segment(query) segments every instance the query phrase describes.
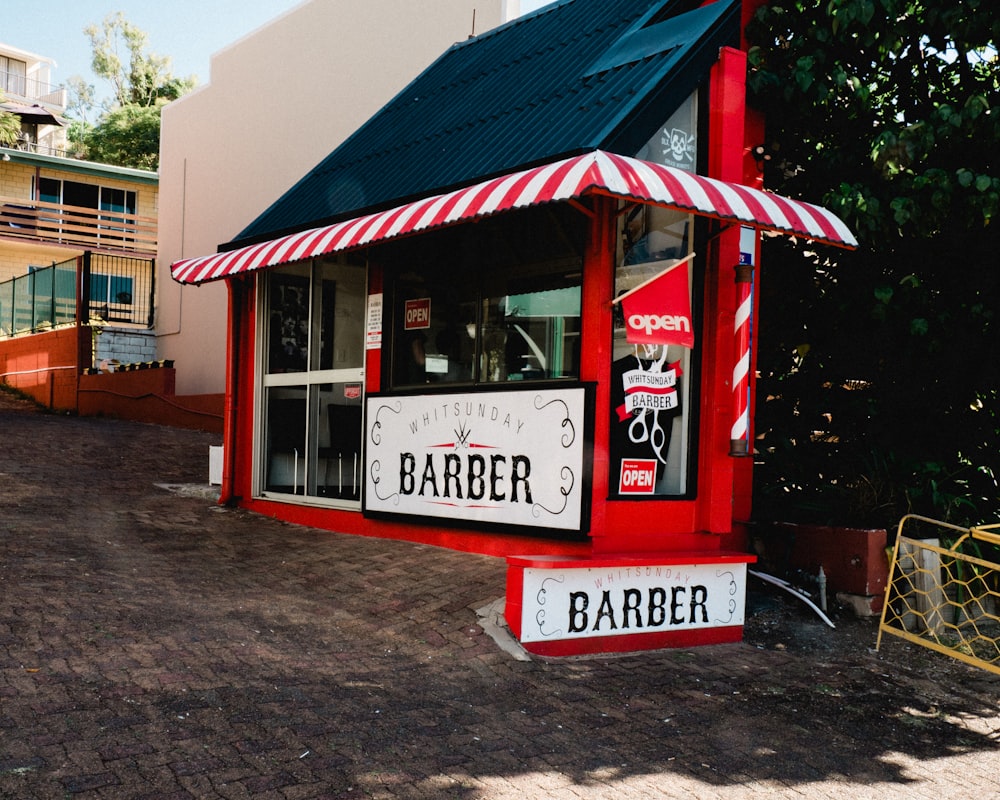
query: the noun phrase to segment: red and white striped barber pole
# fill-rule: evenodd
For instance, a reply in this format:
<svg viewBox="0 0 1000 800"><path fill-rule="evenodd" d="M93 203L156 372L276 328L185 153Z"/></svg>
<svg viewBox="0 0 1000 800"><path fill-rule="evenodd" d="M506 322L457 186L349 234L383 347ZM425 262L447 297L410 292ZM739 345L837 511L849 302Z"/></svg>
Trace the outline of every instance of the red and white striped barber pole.
<svg viewBox="0 0 1000 800"><path fill-rule="evenodd" d="M740 263L734 267L737 298L737 307L734 324L735 347L735 363L732 377L734 421L731 431L730 456L739 457L753 455L750 443L750 386L749 375L751 360L753 286L753 275L757 233L753 228L742 227L740 238Z"/></svg>

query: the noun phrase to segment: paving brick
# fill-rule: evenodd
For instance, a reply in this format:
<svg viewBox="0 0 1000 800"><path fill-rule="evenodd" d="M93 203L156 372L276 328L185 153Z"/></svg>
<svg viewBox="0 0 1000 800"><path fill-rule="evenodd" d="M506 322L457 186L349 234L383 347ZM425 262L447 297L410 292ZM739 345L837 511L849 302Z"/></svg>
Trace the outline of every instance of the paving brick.
<svg viewBox="0 0 1000 800"><path fill-rule="evenodd" d="M505 566L502 559L297 527L156 487L203 481L210 435L152 425L41 414L0 393L0 798L244 798L286 800L353 797L589 800L599 798L825 798L993 796L1000 790L995 769L999 679L899 642L875 654L871 626L843 621L836 631L803 645L783 626L801 612L793 607L766 628L782 634L781 648L758 642L607 658L515 660L484 635L474 612L504 594Z"/></svg>

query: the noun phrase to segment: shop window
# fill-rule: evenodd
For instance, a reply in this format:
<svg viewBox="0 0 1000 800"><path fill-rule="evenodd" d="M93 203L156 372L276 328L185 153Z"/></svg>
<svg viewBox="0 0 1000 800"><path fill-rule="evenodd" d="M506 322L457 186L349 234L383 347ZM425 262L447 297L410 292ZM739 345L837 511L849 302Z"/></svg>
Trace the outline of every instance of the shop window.
<svg viewBox="0 0 1000 800"><path fill-rule="evenodd" d="M391 336L391 385L399 389L428 385L475 385L579 378L581 306L582 240L579 220L551 210L546 214L519 215L479 223L471 235L461 230L423 237L405 246L385 251L386 261L400 265L392 269Z"/></svg>
<svg viewBox="0 0 1000 800"><path fill-rule="evenodd" d="M271 272L263 279L260 327L262 347L261 414L258 420L259 495L292 495L318 502L358 508L362 475L362 428L364 333L366 291L364 266L338 261L319 261L299 264Z"/></svg>
<svg viewBox="0 0 1000 800"><path fill-rule="evenodd" d="M621 306L615 305L611 397L612 412L609 447L611 465L609 495L621 499L635 499L687 495L690 489L690 458L694 436L693 413L694 405L692 349L678 345L636 345L626 341L625 322ZM693 221L689 214L639 204L621 214L620 244L615 282L615 294L620 295L662 272L691 251L690 233ZM658 389L649 395L649 402L627 403L628 389L647 384ZM694 272L691 261L677 268L688 271L688 287L695 286Z"/></svg>
<svg viewBox="0 0 1000 800"><path fill-rule="evenodd" d="M692 466L695 447L695 362L692 349L679 345L638 345L627 342L622 305L615 305L612 355L609 497L620 499L648 499L689 496L693 491ZM692 252L694 217L682 212L637 203L622 207L614 293L619 296L660 273ZM692 172L698 168L699 90L691 94L635 155L641 159ZM696 286L694 260L677 268L686 270L689 293ZM637 387L651 387L657 391L635 391Z"/></svg>

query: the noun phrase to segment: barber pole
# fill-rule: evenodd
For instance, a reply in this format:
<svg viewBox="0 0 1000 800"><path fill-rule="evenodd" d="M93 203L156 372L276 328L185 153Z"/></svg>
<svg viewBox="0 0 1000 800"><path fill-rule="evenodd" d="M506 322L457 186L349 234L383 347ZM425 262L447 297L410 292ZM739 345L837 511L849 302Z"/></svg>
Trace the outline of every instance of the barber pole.
<svg viewBox="0 0 1000 800"><path fill-rule="evenodd" d="M734 423L731 430L730 456L741 457L752 454L750 443L750 385L749 381L753 290L753 232L745 229L741 238L741 254L740 263L734 267L737 299L737 307L734 324L735 346L735 362L732 381L733 395ZM744 238L750 239L750 243L744 244Z"/></svg>

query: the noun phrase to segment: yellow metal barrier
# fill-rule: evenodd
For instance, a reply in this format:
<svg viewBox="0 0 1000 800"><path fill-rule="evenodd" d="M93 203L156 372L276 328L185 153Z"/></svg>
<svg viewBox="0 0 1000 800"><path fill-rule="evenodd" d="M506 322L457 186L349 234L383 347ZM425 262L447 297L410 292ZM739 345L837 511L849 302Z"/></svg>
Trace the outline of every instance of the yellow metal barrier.
<svg viewBox="0 0 1000 800"><path fill-rule="evenodd" d="M915 515L907 515L900 521L894 549L876 647L880 647L883 632L893 635L995 673L1000 673L1000 564L983 557L982 544L1000 547L1000 524L965 528ZM942 535L955 541L947 548L938 542ZM916 527L922 536L904 535L904 528L911 529Z"/></svg>

